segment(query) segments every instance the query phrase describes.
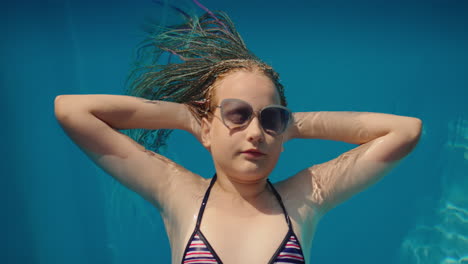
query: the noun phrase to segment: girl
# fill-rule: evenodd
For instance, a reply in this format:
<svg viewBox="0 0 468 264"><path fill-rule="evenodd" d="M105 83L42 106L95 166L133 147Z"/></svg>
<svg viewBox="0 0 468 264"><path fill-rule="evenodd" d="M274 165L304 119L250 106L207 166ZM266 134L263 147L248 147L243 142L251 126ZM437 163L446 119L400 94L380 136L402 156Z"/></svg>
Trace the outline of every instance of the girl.
<svg viewBox="0 0 468 264"><path fill-rule="evenodd" d="M226 14L208 11L198 19L187 16L185 23L154 32L143 46L142 51L150 51L151 66L142 65L133 72L133 80L128 95L62 95L55 98L55 112L57 120L72 140L100 167L124 185L141 195L158 209L162 216L171 245L172 263L307 263L315 229L320 218L331 209L377 182L415 147L421 134L421 121L416 118L377 113L351 112L313 112L291 113L287 106L284 90L277 73L249 51ZM267 179L275 166L286 142L294 138L303 139L327 139L360 145L330 161L307 168L274 185ZM216 172L212 178L207 179L188 170L159 154L157 150L163 146L169 131L160 129L180 129L190 132L211 154ZM123 129L148 129L133 139L119 132ZM156 140L148 143L151 130L159 130ZM166 54L170 63L160 63ZM139 57L144 62L148 52Z"/></svg>

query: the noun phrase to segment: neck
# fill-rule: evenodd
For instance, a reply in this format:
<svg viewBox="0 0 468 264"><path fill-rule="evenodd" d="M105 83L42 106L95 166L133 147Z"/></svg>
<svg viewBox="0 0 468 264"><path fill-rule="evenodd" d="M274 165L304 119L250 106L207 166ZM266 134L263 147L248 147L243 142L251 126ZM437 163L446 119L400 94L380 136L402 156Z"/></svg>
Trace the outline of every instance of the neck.
<svg viewBox="0 0 468 264"><path fill-rule="evenodd" d="M267 191L268 187L267 178L262 178L258 180L254 181L243 181L236 178L221 174L217 174L217 178L214 187L219 188L221 192L230 196L234 198L238 198L245 201L250 202L256 201L261 198L264 194L268 193Z"/></svg>

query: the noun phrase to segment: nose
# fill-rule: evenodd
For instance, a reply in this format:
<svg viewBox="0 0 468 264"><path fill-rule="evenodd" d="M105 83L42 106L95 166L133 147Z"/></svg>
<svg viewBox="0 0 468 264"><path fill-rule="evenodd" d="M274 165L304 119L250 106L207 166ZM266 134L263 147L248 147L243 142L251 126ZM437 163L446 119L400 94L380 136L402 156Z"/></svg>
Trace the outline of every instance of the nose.
<svg viewBox="0 0 468 264"><path fill-rule="evenodd" d="M262 128L259 120L257 117L253 117L246 129L247 133L248 139L250 142L254 142L263 141L264 139L264 132Z"/></svg>

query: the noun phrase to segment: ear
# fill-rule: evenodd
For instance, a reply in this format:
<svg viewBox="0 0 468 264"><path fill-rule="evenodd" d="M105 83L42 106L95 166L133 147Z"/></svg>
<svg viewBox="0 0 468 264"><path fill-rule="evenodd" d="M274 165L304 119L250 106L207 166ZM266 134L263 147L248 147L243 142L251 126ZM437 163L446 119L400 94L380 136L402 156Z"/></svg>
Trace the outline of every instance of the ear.
<svg viewBox="0 0 468 264"><path fill-rule="evenodd" d="M206 148L211 152L211 122L209 121L204 117L203 119L202 117L201 128L201 135L202 145Z"/></svg>

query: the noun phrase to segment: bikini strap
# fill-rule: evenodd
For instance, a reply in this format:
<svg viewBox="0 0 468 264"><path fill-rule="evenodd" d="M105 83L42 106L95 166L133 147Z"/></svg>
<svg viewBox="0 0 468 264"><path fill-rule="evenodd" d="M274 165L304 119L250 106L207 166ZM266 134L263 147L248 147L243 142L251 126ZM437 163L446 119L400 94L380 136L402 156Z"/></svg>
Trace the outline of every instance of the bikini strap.
<svg viewBox="0 0 468 264"><path fill-rule="evenodd" d="M288 226L290 230L293 230L291 223L291 222L290 218L282 201L282 199L278 192L276 190L273 185L268 178L267 181L273 192L273 193L279 202L282 209L284 213L286 220Z"/></svg>
<svg viewBox="0 0 468 264"><path fill-rule="evenodd" d="M196 224L196 228L199 229L201 221L209 196L211 189L214 184L216 180L217 174L215 173L206 192L205 193L200 209L198 215Z"/></svg>
<svg viewBox="0 0 468 264"><path fill-rule="evenodd" d="M208 200L211 190L216 180L217 176L216 172L211 180L210 184L204 196L198 215L196 224L196 228L198 228L199 229L201 222L202 217ZM284 205L281 197L272 184L268 178L267 181L279 203L283 211L288 226L292 231L292 227L290 218L288 214Z"/></svg>

